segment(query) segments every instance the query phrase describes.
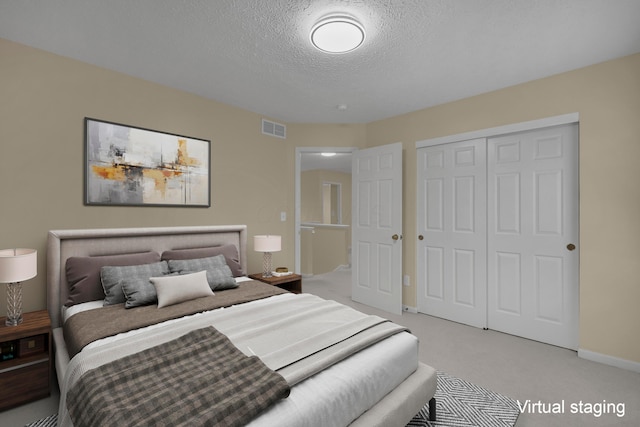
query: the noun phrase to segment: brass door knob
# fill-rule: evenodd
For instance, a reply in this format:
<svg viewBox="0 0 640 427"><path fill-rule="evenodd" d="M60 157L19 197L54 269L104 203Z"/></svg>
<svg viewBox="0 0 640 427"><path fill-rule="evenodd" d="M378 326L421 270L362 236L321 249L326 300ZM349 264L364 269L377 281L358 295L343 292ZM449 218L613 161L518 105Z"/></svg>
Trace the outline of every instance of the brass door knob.
<svg viewBox="0 0 640 427"><path fill-rule="evenodd" d="M423 240L424 238L424 236L423 235L419 235L418 238L419 240Z"/></svg>
<svg viewBox="0 0 640 427"><path fill-rule="evenodd" d="M392 237L393 240L396 241L399 239L399 235L398 234L394 234Z"/></svg>
<svg viewBox="0 0 640 427"><path fill-rule="evenodd" d="M571 243L567 245L567 249L570 251L572 251L576 249L576 246L573 244Z"/></svg>

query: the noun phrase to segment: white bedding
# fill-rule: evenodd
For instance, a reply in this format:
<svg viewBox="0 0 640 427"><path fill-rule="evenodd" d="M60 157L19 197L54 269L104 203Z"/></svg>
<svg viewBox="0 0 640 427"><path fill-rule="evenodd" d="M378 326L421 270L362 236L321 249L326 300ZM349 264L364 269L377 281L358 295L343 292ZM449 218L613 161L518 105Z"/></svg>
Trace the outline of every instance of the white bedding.
<svg viewBox="0 0 640 427"><path fill-rule="evenodd" d="M417 338L409 333L402 333L393 336L369 348L364 350L293 387L289 397L281 401L261 416L249 424L250 427L317 427L346 426L397 386L414 371L418 361ZM351 389L360 390L357 393L348 392L345 386L348 382Z"/></svg>
<svg viewBox="0 0 640 427"><path fill-rule="evenodd" d="M347 425L397 386L415 370L418 364L418 341L413 335L403 332L392 336L309 378L293 387L290 397L282 401L251 423L251 426L341 426ZM128 346L134 335L146 336L159 334L165 329L171 329L181 322L201 322L203 313L180 319L174 320L101 340L86 347L87 350L104 348L105 352L118 353L118 345ZM226 318L227 322L211 323L222 332L233 331L233 322L228 320L241 316L251 307L279 304L296 295L286 294L231 307L215 310L213 317ZM71 425L65 406L64 391L60 403L59 419L62 426ZM74 374L77 362L74 357L63 384ZM258 345L256 349L247 346L243 351L263 356ZM231 333L230 338L233 342L235 334ZM66 317L73 315L67 310ZM92 308L90 303L83 308ZM358 394L348 390L359 390ZM77 357L85 353L84 349Z"/></svg>

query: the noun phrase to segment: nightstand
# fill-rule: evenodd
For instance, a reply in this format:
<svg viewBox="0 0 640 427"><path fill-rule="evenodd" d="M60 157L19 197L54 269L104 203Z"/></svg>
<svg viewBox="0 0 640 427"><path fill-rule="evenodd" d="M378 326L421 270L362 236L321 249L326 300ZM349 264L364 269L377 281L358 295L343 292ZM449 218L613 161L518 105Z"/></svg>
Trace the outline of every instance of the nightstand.
<svg viewBox="0 0 640 427"><path fill-rule="evenodd" d="M23 314L23 322L17 326L6 326L4 317L0 319L0 411L42 398L50 396L50 380L52 355L51 348L51 325L47 310L42 310Z"/></svg>
<svg viewBox="0 0 640 427"><path fill-rule="evenodd" d="M249 278L263 282L272 285L279 287L293 293L297 294L302 293L302 276L298 274L292 274L281 276L274 276L267 278L263 277L261 272L256 274L250 274Z"/></svg>

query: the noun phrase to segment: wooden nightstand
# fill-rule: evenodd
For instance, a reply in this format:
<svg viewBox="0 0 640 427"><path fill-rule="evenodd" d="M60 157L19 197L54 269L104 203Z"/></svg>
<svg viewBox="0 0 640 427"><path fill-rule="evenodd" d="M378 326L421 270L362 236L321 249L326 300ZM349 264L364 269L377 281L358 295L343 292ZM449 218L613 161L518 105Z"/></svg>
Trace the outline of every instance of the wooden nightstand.
<svg viewBox="0 0 640 427"><path fill-rule="evenodd" d="M275 276L267 278L263 277L261 272L256 274L250 274L249 278L263 282L268 284L273 285L297 294L302 293L302 276L298 274L291 274L283 276Z"/></svg>
<svg viewBox="0 0 640 427"><path fill-rule="evenodd" d="M35 400L46 397L50 395L50 380L52 356L51 347L51 325L47 310L42 310L23 314L23 322L17 326L6 326L4 317L0 318L0 411Z"/></svg>

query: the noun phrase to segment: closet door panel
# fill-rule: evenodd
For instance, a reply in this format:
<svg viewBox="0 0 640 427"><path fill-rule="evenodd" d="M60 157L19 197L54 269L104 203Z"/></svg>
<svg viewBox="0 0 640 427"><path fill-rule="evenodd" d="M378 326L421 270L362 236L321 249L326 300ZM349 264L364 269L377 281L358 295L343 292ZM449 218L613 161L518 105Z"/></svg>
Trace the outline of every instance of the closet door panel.
<svg viewBox="0 0 640 427"><path fill-rule="evenodd" d="M572 349L577 349L578 329L578 252L567 248L570 243L577 248L578 234L578 183L577 152L578 146L577 125L568 125L487 139L488 213L487 253L488 265L488 328Z"/></svg>
<svg viewBox="0 0 640 427"><path fill-rule="evenodd" d="M418 311L475 326L482 327L486 326L486 144L484 138L439 146L418 149L418 232L424 238L418 241Z"/></svg>
<svg viewBox="0 0 640 427"><path fill-rule="evenodd" d="M578 339L579 268L578 221L578 124L572 124L494 137L418 148L418 239L417 256L418 311L467 324L496 330L576 350Z"/></svg>

